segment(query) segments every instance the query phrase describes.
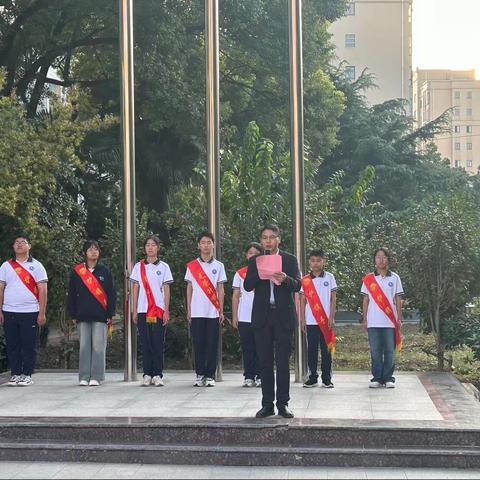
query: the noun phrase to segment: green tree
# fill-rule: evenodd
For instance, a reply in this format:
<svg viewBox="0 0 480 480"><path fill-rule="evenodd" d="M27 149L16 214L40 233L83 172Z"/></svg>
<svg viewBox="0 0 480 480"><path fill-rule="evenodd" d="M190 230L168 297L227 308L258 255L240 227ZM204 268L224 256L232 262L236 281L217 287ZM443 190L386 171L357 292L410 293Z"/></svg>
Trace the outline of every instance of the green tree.
<svg viewBox="0 0 480 480"><path fill-rule="evenodd" d="M388 242L394 246L399 256L399 270L404 281L408 299L418 309L436 337L438 367L443 370L444 364L445 341L442 337L442 322L451 316L464 311L466 306L479 291L480 265L480 253L477 240L480 233L480 218L478 214L478 202L466 181L464 189L453 189L444 193L436 193L427 197L420 203L407 208L397 220L393 220L383 232L383 238L389 238Z"/></svg>

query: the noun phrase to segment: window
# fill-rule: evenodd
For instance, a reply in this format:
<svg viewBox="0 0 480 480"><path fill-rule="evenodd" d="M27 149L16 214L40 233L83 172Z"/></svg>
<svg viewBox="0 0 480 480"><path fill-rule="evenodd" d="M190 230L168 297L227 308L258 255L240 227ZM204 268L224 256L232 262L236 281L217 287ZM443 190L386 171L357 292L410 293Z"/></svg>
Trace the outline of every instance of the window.
<svg viewBox="0 0 480 480"><path fill-rule="evenodd" d="M460 91L455 91L454 93L454 97L456 100L460 99Z"/></svg>
<svg viewBox="0 0 480 480"><path fill-rule="evenodd" d="M466 145L466 149L468 150L472 150L472 143L470 142L469 141Z"/></svg>
<svg viewBox="0 0 480 480"><path fill-rule="evenodd" d="M466 164L468 168L472 168L473 164L473 161L471 160L467 160Z"/></svg>
<svg viewBox="0 0 480 480"><path fill-rule="evenodd" d="M460 142L456 142L455 145L455 150L459 150L461 149L461 145Z"/></svg>
<svg viewBox="0 0 480 480"><path fill-rule="evenodd" d="M457 168L461 166L461 164L460 160L455 160L455 167L457 167Z"/></svg>
<svg viewBox="0 0 480 480"><path fill-rule="evenodd" d="M467 91L467 99L472 99L472 91Z"/></svg>
<svg viewBox="0 0 480 480"><path fill-rule="evenodd" d="M472 116L472 108L467 108L466 111L466 115L468 116Z"/></svg>
<svg viewBox="0 0 480 480"><path fill-rule="evenodd" d="M454 128L454 133L460 133L460 127L459 125L455 125Z"/></svg>
<svg viewBox="0 0 480 480"><path fill-rule="evenodd" d="M345 34L345 47L350 48L354 48L356 45L356 35L354 34Z"/></svg>
<svg viewBox="0 0 480 480"><path fill-rule="evenodd" d="M472 127L471 125L467 125L466 128L466 132L468 133L472 133L473 131Z"/></svg>
<svg viewBox="0 0 480 480"><path fill-rule="evenodd" d="M353 66L349 65L345 67L345 74L348 80L353 81L356 79L356 75L355 66Z"/></svg>
<svg viewBox="0 0 480 480"><path fill-rule="evenodd" d="M345 15L350 16L354 16L355 14L355 3L353 2L349 2L348 4L347 2L347 7Z"/></svg>
<svg viewBox="0 0 480 480"><path fill-rule="evenodd" d="M454 107L453 110L454 116L460 116L460 107Z"/></svg>

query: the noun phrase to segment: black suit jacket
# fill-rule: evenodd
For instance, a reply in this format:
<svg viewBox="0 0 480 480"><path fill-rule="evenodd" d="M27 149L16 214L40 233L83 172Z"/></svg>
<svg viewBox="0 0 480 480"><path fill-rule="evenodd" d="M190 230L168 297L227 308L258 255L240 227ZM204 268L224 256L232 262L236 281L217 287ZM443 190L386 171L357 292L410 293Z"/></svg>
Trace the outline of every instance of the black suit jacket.
<svg viewBox="0 0 480 480"><path fill-rule="evenodd" d="M282 270L287 276L284 282L280 286L274 285L274 292L275 302L278 321L282 323L286 329L294 329L297 323L297 318L293 294L301 289L300 274L296 257L286 252L280 251L279 253L282 258ZM256 257L251 257L248 263L248 268L244 284L245 291L250 291L255 290L252 314L252 328L261 328L265 325L269 307L270 299L270 281L260 279L258 273L256 262Z"/></svg>

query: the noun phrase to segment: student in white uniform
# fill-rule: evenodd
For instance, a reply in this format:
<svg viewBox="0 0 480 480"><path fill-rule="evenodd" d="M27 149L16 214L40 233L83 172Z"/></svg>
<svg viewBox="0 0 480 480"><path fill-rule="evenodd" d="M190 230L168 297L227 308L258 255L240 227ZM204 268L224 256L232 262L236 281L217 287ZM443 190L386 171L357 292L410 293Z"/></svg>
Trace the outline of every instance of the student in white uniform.
<svg viewBox="0 0 480 480"><path fill-rule="evenodd" d="M200 256L188 263L185 278L187 285L186 293L187 301L187 318L190 324L194 350L196 379L193 386L199 387L204 386L215 387L215 375L217 364L217 356L220 327L224 320L223 308L224 300L224 284L227 280L224 265L214 258L215 239L212 233L204 232L199 235L197 239Z"/></svg>
<svg viewBox="0 0 480 480"><path fill-rule="evenodd" d="M141 385L146 387L152 385L159 387L164 386L163 377L165 341L167 326L170 319L169 307L170 303L170 284L173 280L169 265L159 259L160 239L155 235L151 235L144 241L144 247L146 258L135 265L130 278L133 283L133 309L134 313L133 320L138 325L143 363L143 377Z"/></svg>
<svg viewBox="0 0 480 480"><path fill-rule="evenodd" d="M35 368L38 327L46 324L47 284L48 279L46 271L42 264L30 255L31 243L26 235L18 235L13 242L14 255L11 259L3 263L0 268L0 325L4 326L6 340L7 354L11 370L11 377L8 383L9 386L29 386L33 384L32 375Z"/></svg>
<svg viewBox="0 0 480 480"><path fill-rule="evenodd" d="M245 291L243 284L246 275L247 267L243 267L236 271L233 281L232 308L232 326L239 331L242 350L242 355L244 367L244 378L243 387L261 386L260 372L253 330L251 326L251 316L253 303L254 293ZM263 248L259 243L253 242L247 246L245 253L247 261L252 257L263 253Z"/></svg>
<svg viewBox="0 0 480 480"><path fill-rule="evenodd" d="M309 388L318 386L318 374L317 370L318 360L318 349L320 344L321 354L321 372L322 386L326 388L333 388L332 377L332 353L327 341L332 339L334 320L336 309L336 294L337 286L335 278L333 274L324 270L326 259L324 252L321 250L313 250L308 254L308 259L310 271L306 278L310 280L314 287L316 292L318 301L320 302L326 317L327 322L320 327L310 305L306 298L303 286L306 277L302 280L301 298L300 296L301 305L300 316L303 327L307 334L307 353L309 372L309 377L303 386ZM324 338L327 334L328 339Z"/></svg>
<svg viewBox="0 0 480 480"><path fill-rule="evenodd" d="M395 350L400 348L401 344L400 331L402 316L402 298L404 293L400 277L389 269L390 254L386 248L379 248L374 253L375 271L366 275L363 279L361 291L363 298L363 327L367 329L371 355L372 377L369 388L378 388L384 386L388 388L395 388L395 379L393 375L395 367Z"/></svg>

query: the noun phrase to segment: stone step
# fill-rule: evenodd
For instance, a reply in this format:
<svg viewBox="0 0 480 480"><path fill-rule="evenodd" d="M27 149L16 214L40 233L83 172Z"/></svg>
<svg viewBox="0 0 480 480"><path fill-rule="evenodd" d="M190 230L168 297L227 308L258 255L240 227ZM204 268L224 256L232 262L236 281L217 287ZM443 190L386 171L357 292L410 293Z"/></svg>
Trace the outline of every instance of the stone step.
<svg viewBox="0 0 480 480"><path fill-rule="evenodd" d="M480 468L480 448L420 448L318 448L247 445L180 445L94 444L87 444L71 442L39 442L11 441L0 443L0 461L17 461L27 459L31 461L80 462L97 462L106 463L111 462L153 464L216 465L241 466L329 466L355 467L448 468Z"/></svg>
<svg viewBox="0 0 480 480"><path fill-rule="evenodd" d="M147 420L143 422L116 419L115 422L99 422L92 419L79 419L71 422L56 418L46 422L30 422L24 419L0 421L0 441L5 442L16 440L39 442L72 442L86 444L111 444L168 445L172 444L213 446L224 445L236 446L253 444L261 446L277 447L354 448L415 448L419 447L480 448L480 429L399 427L361 426L328 426L311 423L306 425L304 420L282 421L276 420L262 421L218 419L214 422L207 419L199 419L187 421L183 419L159 419L154 422Z"/></svg>

